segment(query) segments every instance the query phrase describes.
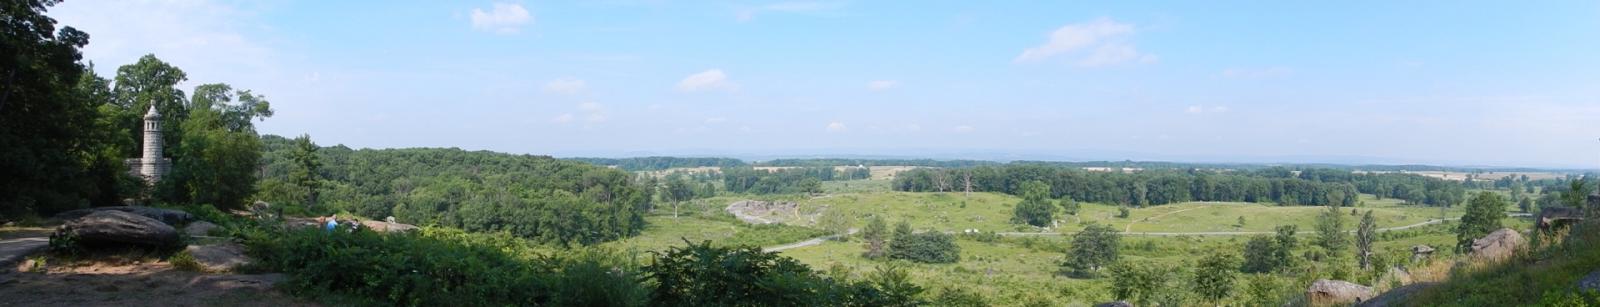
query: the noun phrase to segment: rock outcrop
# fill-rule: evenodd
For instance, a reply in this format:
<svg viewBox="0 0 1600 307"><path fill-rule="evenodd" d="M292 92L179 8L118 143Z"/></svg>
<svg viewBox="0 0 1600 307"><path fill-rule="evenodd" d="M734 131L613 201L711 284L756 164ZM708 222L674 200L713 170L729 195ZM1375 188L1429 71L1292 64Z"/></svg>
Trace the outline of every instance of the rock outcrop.
<svg viewBox="0 0 1600 307"><path fill-rule="evenodd" d="M1392 289L1357 305L1361 307L1371 307L1402 306L1413 295L1420 292L1425 289L1438 285L1438 283L1416 283Z"/></svg>
<svg viewBox="0 0 1600 307"><path fill-rule="evenodd" d="M1473 241L1470 254L1474 259L1492 261L1498 261L1506 259L1515 254L1516 250L1525 244L1525 240L1519 232L1508 228L1502 228L1491 233L1482 238Z"/></svg>
<svg viewBox="0 0 1600 307"><path fill-rule="evenodd" d="M768 224L780 222L767 218L775 215L787 215L794 216L798 214L797 210L798 204L794 202L776 202L753 200L745 200L732 203L724 209L741 220L753 224Z"/></svg>
<svg viewBox="0 0 1600 307"><path fill-rule="evenodd" d="M245 247L236 243L220 243L222 244L199 245L189 245L185 249L201 267L210 272L226 272L234 270L240 266L252 263L252 261L245 253Z"/></svg>
<svg viewBox="0 0 1600 307"><path fill-rule="evenodd" d="M1430 258L1435 251L1433 247L1426 245L1419 244L1412 247L1413 257L1412 255L1411 262L1414 263L1424 261Z"/></svg>
<svg viewBox="0 0 1600 307"><path fill-rule="evenodd" d="M67 222L56 231L73 236L80 242L93 244L98 243L116 243L155 246L170 246L178 244L179 238L178 231L171 226L156 219L137 214L114 210L101 210Z"/></svg>
<svg viewBox="0 0 1600 307"><path fill-rule="evenodd" d="M1308 302L1315 306L1323 306L1327 305L1360 303L1373 298L1376 294L1372 288L1345 281L1321 279L1316 281L1307 289L1305 294Z"/></svg>
<svg viewBox="0 0 1600 307"><path fill-rule="evenodd" d="M80 218L96 212L105 211L117 211L131 213L147 217L158 220L168 225L178 225L192 221L196 218L191 214L184 211L151 207L137 206L112 206L108 207L101 207L73 210L60 213L55 216L56 219L68 221Z"/></svg>
<svg viewBox="0 0 1600 307"><path fill-rule="evenodd" d="M220 226L209 222L201 221L196 221L183 228L183 232L191 237L198 236L206 236L212 230L220 228Z"/></svg>
<svg viewBox="0 0 1600 307"><path fill-rule="evenodd" d="M1535 220L1537 228L1543 230L1549 230L1563 226L1583 219L1582 211L1576 208L1562 207L1544 207L1539 212Z"/></svg>
<svg viewBox="0 0 1600 307"><path fill-rule="evenodd" d="M377 232L401 232L414 230L419 228L416 226L407 224L384 221L361 221L361 226Z"/></svg>

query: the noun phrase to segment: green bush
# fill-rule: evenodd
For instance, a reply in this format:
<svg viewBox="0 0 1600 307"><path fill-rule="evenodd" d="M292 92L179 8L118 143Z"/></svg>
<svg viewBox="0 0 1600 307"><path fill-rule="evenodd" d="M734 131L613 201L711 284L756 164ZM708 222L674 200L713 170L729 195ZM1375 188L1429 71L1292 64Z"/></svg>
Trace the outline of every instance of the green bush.
<svg viewBox="0 0 1600 307"><path fill-rule="evenodd" d="M198 272L202 272L205 270L188 251L181 251L171 256L168 261L173 267L173 268L181 271Z"/></svg>
<svg viewBox="0 0 1600 307"><path fill-rule="evenodd" d="M910 306L922 303L915 298L923 289L908 282L906 274L896 268L880 269L868 278L868 282L849 282L821 276L799 261L750 246L738 247L717 247L708 241L672 248L664 253L658 253L651 265L643 268L656 285L650 300L651 306Z"/></svg>
<svg viewBox="0 0 1600 307"><path fill-rule="evenodd" d="M929 263L953 263L959 261L960 247L956 245L952 235L936 231L927 231L929 232L918 233L896 237L889 245L891 258L908 260L916 262Z"/></svg>

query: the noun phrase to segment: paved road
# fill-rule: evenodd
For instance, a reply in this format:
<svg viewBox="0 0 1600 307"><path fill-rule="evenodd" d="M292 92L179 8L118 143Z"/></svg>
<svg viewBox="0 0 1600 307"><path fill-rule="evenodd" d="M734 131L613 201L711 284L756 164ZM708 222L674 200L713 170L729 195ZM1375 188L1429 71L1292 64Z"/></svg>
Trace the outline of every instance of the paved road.
<svg viewBox="0 0 1600 307"><path fill-rule="evenodd" d="M837 238L839 235L828 235L814 238L798 242L770 247L764 247L762 251L769 252L776 252L796 248L817 245L831 239ZM853 228L849 230L849 234L853 234L857 232L857 230Z"/></svg>
<svg viewBox="0 0 1600 307"><path fill-rule="evenodd" d="M14 266L31 255L42 251L48 247L49 238L45 237L24 237L4 240L0 240L0 271L8 271L16 267Z"/></svg>

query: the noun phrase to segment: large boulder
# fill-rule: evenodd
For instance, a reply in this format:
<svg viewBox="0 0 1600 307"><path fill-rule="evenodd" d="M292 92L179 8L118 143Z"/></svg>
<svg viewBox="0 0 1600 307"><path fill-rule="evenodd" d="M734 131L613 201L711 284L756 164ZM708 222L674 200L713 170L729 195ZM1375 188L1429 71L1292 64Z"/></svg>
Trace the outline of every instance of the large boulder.
<svg viewBox="0 0 1600 307"><path fill-rule="evenodd" d="M236 243L220 243L222 244L199 245L190 245L186 247L185 251L189 253L199 265L207 271L214 272L224 272L231 271L243 265L246 265L252 262L250 258L246 256L244 247Z"/></svg>
<svg viewBox="0 0 1600 307"><path fill-rule="evenodd" d="M361 226L377 232L403 232L418 229L417 226L407 224L384 221L361 221Z"/></svg>
<svg viewBox="0 0 1600 307"><path fill-rule="evenodd" d="M192 237L199 236L205 236L213 230L220 228L218 225L204 221L196 221L191 223L183 229L184 233Z"/></svg>
<svg viewBox="0 0 1600 307"><path fill-rule="evenodd" d="M70 235L85 243L112 243L133 244L153 246L170 246L178 244L179 238L178 231L171 226L158 220L145 216L127 212L114 210L104 210L94 212L79 218L66 222L57 232Z"/></svg>
<svg viewBox="0 0 1600 307"><path fill-rule="evenodd" d="M169 225L177 225L189 222L196 219L193 215L184 211L151 207L139 206L109 206L74 210L63 212L56 215L56 219L65 221L77 219L101 211L118 211L136 214L158 220Z"/></svg>
<svg viewBox="0 0 1600 307"><path fill-rule="evenodd" d="M1306 298L1312 305L1319 306L1339 304L1340 305L1358 303L1371 299L1376 295L1372 288L1346 281L1321 279L1314 282L1306 291Z"/></svg>
<svg viewBox="0 0 1600 307"><path fill-rule="evenodd" d="M1578 281L1578 289L1582 291L1600 291L1600 270L1594 270Z"/></svg>
<svg viewBox="0 0 1600 307"><path fill-rule="evenodd" d="M1493 261L1497 261L1506 259L1512 256L1518 248L1525 244L1525 240L1521 234L1514 230L1507 228L1502 228L1491 233L1482 238L1473 241L1470 255L1475 259Z"/></svg>

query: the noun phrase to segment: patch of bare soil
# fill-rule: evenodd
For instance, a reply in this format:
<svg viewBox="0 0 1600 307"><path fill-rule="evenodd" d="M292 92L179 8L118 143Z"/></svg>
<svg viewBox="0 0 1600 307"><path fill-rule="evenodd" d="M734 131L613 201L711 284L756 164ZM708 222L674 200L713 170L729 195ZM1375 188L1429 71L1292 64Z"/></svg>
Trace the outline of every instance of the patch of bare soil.
<svg viewBox="0 0 1600 307"><path fill-rule="evenodd" d="M106 263L102 262L64 266L51 266L29 272L0 273L0 306L317 306L312 303L293 298L272 289L272 285L284 279L278 274L243 275L233 274L206 274L176 270L166 262Z"/></svg>

